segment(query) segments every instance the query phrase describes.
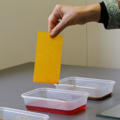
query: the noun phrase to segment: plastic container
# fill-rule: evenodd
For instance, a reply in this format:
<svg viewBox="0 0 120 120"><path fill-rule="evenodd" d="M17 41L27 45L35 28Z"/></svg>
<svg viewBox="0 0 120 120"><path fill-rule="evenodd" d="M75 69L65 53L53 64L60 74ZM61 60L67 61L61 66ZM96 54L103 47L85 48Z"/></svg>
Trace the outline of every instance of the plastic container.
<svg viewBox="0 0 120 120"><path fill-rule="evenodd" d="M30 112L19 110L9 108L1 107L0 108L0 120L48 120L49 118L49 116L44 114L34 113L35 112Z"/></svg>
<svg viewBox="0 0 120 120"><path fill-rule="evenodd" d="M30 110L40 111L47 112L55 113L59 114L63 114L70 115L82 110L86 108L87 98L89 94L84 92L79 92L73 91L63 90L48 88L40 88L33 90L29 92L25 93L21 95L24 99L25 104L27 109Z"/></svg>
<svg viewBox="0 0 120 120"><path fill-rule="evenodd" d="M66 77L68 78L61 79L59 84L55 84L56 88L59 89L71 90L78 91L82 91L87 92L89 93L89 97L87 98L92 99L98 100L103 99L106 97L111 96L113 89L113 87L115 83L115 81L109 80L96 79L90 78L74 77Z"/></svg>

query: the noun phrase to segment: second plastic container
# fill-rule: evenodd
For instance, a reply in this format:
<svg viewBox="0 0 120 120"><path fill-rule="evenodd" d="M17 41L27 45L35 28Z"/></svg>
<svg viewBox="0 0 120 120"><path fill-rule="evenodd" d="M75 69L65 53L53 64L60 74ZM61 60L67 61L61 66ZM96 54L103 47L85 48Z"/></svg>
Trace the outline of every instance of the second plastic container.
<svg viewBox="0 0 120 120"><path fill-rule="evenodd" d="M90 78L74 77L68 77L63 79L61 79L59 84L55 84L56 88L59 89L71 90L76 91L81 91L88 92L90 94L88 98L91 99L99 100L111 95L113 90L113 87L115 83L115 81L110 80L96 79Z"/></svg>

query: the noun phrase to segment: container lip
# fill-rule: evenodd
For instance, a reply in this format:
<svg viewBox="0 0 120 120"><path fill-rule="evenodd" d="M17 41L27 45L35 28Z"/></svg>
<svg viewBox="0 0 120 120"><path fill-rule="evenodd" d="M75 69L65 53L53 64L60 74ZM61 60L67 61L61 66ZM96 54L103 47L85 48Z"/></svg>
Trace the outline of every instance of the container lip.
<svg viewBox="0 0 120 120"><path fill-rule="evenodd" d="M57 86L66 86L78 88L82 88L91 89L95 90L99 88L85 86L79 86L66 84L60 84ZM56 85L55 83L54 85Z"/></svg>
<svg viewBox="0 0 120 120"><path fill-rule="evenodd" d="M78 77L68 77L64 78L60 80L60 84L53 84L56 86L72 86L70 87L76 86L78 89L79 87L84 88L96 89L100 89L98 88L86 86L79 86L75 85L63 84L62 83L66 81L70 81L67 79L77 79L87 81L96 82L100 83L99 82L108 84L112 84L112 85L116 84L116 82L112 80L108 80L100 79L92 78Z"/></svg>
<svg viewBox="0 0 120 120"><path fill-rule="evenodd" d="M76 79L87 81L93 81L97 82L110 83L116 83L116 82L112 80L108 80L95 78L88 78L82 77L78 77L70 76L72 77L67 77L59 80L61 81L59 82L68 81L66 80L70 78L71 80L71 78Z"/></svg>
<svg viewBox="0 0 120 120"><path fill-rule="evenodd" d="M69 93L73 94L82 95L80 98L73 100L67 101L63 101L55 99L52 99L53 100L51 101L67 102L67 103L70 102L77 101L84 98L89 96L90 94L86 92L75 91L67 90L58 89L52 88L38 88L33 90L22 94L21 97L26 98L30 98L40 100L46 100L46 101L51 99L47 98L48 99L42 98L41 98L29 96L28 96L31 92L31 94L36 92L37 91L38 93L38 90L43 89L54 90L58 91L62 91L62 94L64 92L65 93Z"/></svg>
<svg viewBox="0 0 120 120"><path fill-rule="evenodd" d="M35 117L42 117L46 119L49 119L49 116L45 114L33 112L26 111L17 109L10 108L4 107L0 107L0 111L7 111L15 113L27 115Z"/></svg>

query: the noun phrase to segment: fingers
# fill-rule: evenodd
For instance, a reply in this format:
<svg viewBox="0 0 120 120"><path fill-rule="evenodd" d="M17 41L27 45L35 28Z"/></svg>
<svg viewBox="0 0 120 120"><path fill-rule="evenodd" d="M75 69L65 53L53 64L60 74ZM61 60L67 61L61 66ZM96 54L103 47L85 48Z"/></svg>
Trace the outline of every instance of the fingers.
<svg viewBox="0 0 120 120"><path fill-rule="evenodd" d="M61 17L58 11L59 11L60 7L61 6L57 5L56 6L53 11L51 15L49 16L48 21L48 30L50 33L52 29L57 25L58 21Z"/></svg>
<svg viewBox="0 0 120 120"><path fill-rule="evenodd" d="M56 6L51 15L49 16L48 21L48 30L50 34L52 30L56 27L59 22L58 23L59 19L62 19L61 6L62 5L56 5Z"/></svg>
<svg viewBox="0 0 120 120"><path fill-rule="evenodd" d="M51 32L54 27L55 27L57 23L57 19L55 15L53 14L55 13L52 13L49 18L48 21L48 31Z"/></svg>
<svg viewBox="0 0 120 120"><path fill-rule="evenodd" d="M62 19L54 28L50 33L50 36L53 37L57 36L66 26L67 28L67 23L66 25L67 21L66 23L65 19Z"/></svg>

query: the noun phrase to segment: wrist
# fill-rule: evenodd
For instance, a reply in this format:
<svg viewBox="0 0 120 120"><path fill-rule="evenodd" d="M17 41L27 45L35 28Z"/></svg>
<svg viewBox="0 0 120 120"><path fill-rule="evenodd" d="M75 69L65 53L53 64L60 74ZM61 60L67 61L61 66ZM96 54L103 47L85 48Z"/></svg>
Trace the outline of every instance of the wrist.
<svg viewBox="0 0 120 120"><path fill-rule="evenodd" d="M84 19L86 23L89 22L93 22L94 21L95 22L99 22L101 15L101 9L100 4L95 4L93 5L89 5L84 7L85 14L84 15Z"/></svg>

